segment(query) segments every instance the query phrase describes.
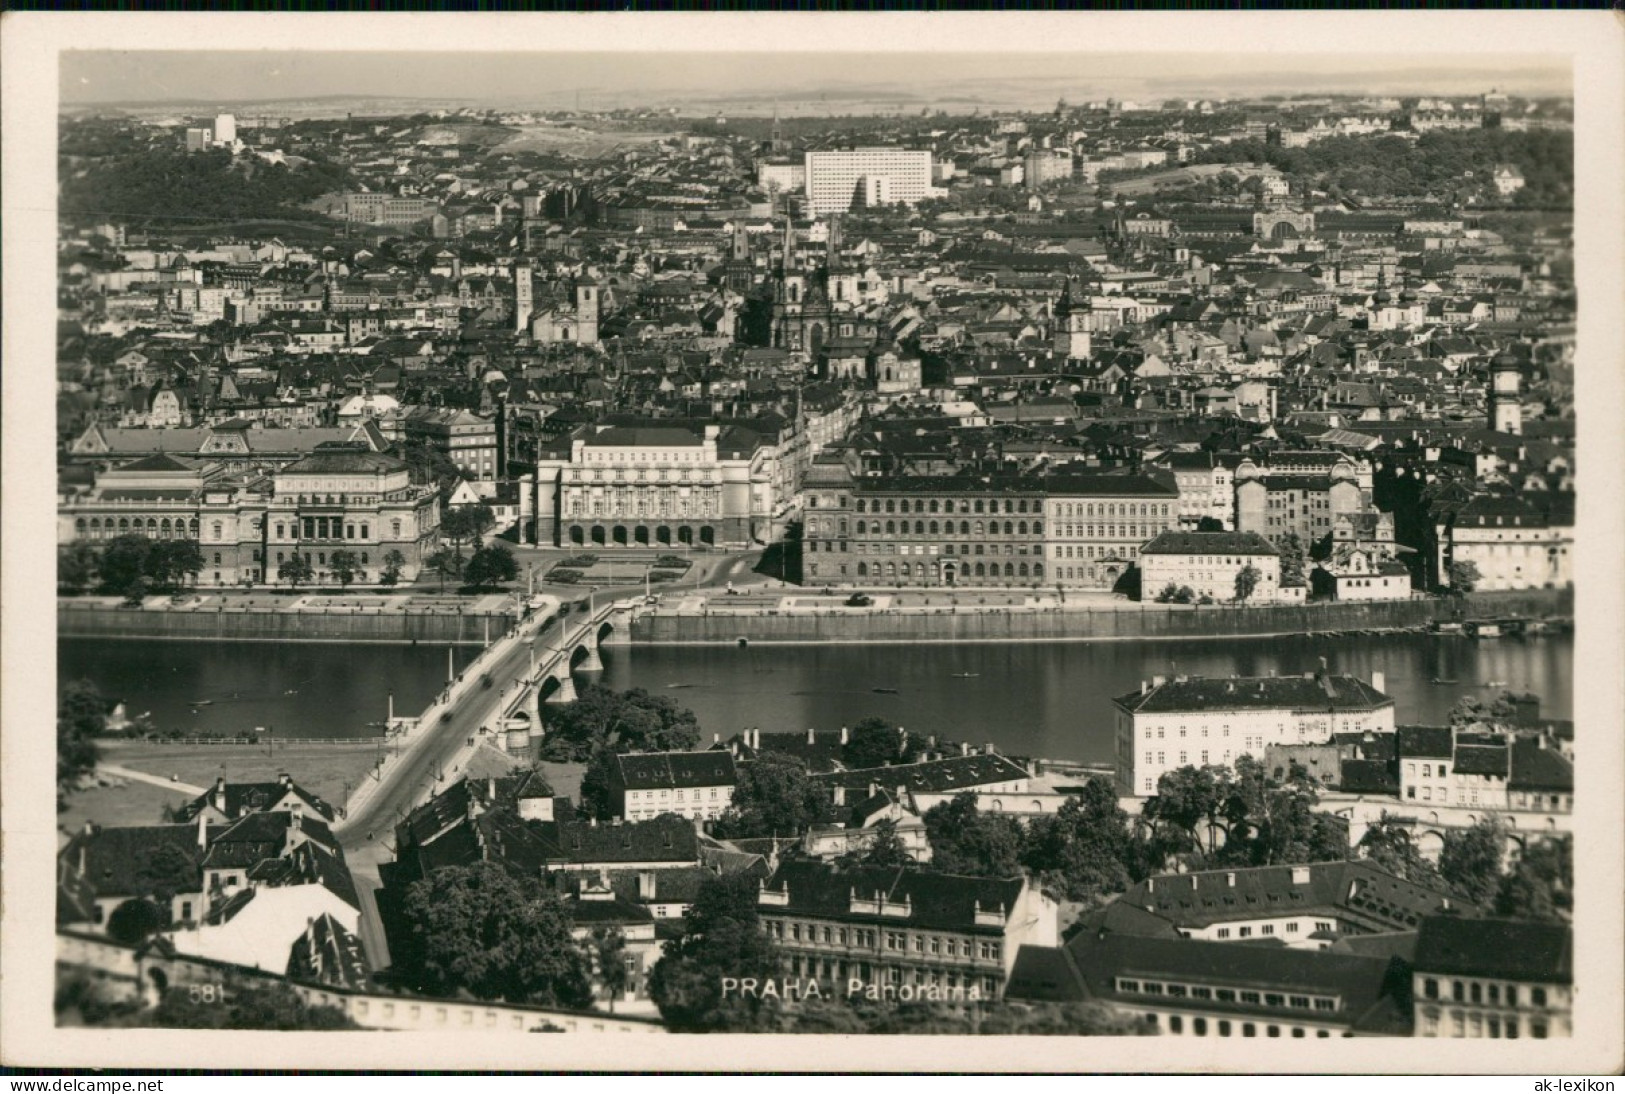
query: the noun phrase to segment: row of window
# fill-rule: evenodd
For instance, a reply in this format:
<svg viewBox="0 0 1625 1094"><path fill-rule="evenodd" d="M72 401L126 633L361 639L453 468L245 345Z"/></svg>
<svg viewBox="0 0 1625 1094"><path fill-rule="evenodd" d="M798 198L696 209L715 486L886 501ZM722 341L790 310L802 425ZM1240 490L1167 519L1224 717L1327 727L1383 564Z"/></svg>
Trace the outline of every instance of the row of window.
<svg viewBox="0 0 1625 1094"><path fill-rule="evenodd" d="M1227 1019L1219 1019L1211 1022L1211 1026L1216 1036L1227 1037L1234 1035L1236 1025L1240 1026L1239 1033L1242 1037L1258 1037L1258 1024L1250 1022L1235 1023ZM1210 1031L1210 1021L1206 1017L1195 1016L1190 1019L1190 1032L1197 1036L1208 1036ZM1168 1031L1173 1034L1184 1034L1186 1026L1184 1015L1171 1015L1168 1019ZM1265 1024L1265 1032L1268 1037L1281 1037L1283 1028L1275 1024ZM1301 1039L1307 1037L1306 1028L1293 1026L1285 1028L1290 1030L1289 1037ZM1315 1029L1316 1038L1330 1038L1330 1031L1324 1029ZM1147 1014L1146 1021L1154 1027L1157 1023L1157 1014Z"/></svg>
<svg viewBox="0 0 1625 1094"><path fill-rule="evenodd" d="M1451 1036L1461 1038L1519 1039L1523 1021L1519 1016L1510 1014L1485 1014L1455 1010L1450 1011L1448 1028L1441 1023L1442 1016L1439 1007L1422 1008L1419 1033L1424 1036ZM1546 1039L1550 1034L1550 1025L1544 1017L1527 1019L1529 1037L1536 1039Z"/></svg>
<svg viewBox="0 0 1625 1094"><path fill-rule="evenodd" d="M1004 563L1002 573L998 563L987 564L978 562L973 565L968 563L959 570L959 577L1022 578L1042 579L1044 575L1043 563ZM911 579L917 574L922 579L936 575L937 564L928 565L923 562L917 564L888 562L883 564L877 561L872 567L866 562L860 560L856 565L856 576L862 577ZM816 569L809 569L809 573L816 573Z"/></svg>
<svg viewBox="0 0 1625 1094"><path fill-rule="evenodd" d="M1027 521L1016 522L1006 521L1000 526L999 522L991 522L984 527L984 522L961 521L956 525L952 522L926 521L913 522L912 535L939 535L1042 535L1044 530L1042 521L1033 522L1030 529ZM880 521L868 522L859 519L856 523L856 534L911 534L908 522L885 521L883 529ZM846 523L841 521L840 534L846 534Z"/></svg>
<svg viewBox="0 0 1625 1094"><path fill-rule="evenodd" d="M1335 923L1328 921L1313 921L1313 929L1318 932L1335 932ZM1237 938L1253 938L1253 926L1244 925L1234 928ZM1274 936L1276 924L1266 923L1259 926L1259 936ZM1299 933L1301 925L1295 921L1289 921L1284 926L1284 933L1291 934ZM1229 939L1232 935L1232 927L1221 927L1216 930L1215 935L1218 939Z"/></svg>
<svg viewBox="0 0 1625 1094"><path fill-rule="evenodd" d="M1504 1005L1514 1007L1519 1005L1520 993L1518 985L1453 979L1450 983L1450 998L1456 1002L1469 1002L1476 1004ZM1442 997L1441 980L1430 977L1423 982L1423 997L1430 1000L1436 1000ZM1548 1003L1548 990L1539 986L1529 989L1528 1003L1536 1007L1546 1007Z"/></svg>
<svg viewBox="0 0 1625 1094"><path fill-rule="evenodd" d="M1208 1000L1221 1003L1251 1005L1285 1009L1312 1010L1323 1013L1336 1012L1339 1005L1337 997L1306 993L1300 994L1214 987L1171 981L1116 977L1115 988L1118 993L1185 999Z"/></svg>
<svg viewBox="0 0 1625 1094"><path fill-rule="evenodd" d="M857 513L969 513L1000 513L1000 499L987 500L981 499L949 499L940 501L936 499L889 499L871 499L857 498L854 508ZM1043 505L1041 500L1018 499L1003 499L1003 513L1043 513Z"/></svg>
<svg viewBox="0 0 1625 1094"><path fill-rule="evenodd" d="M629 791L627 797L629 801L654 801L658 792L659 799L663 802L668 800L673 791L666 789L661 790ZM690 793L682 789L676 789L674 801L681 802L685 801L685 793ZM709 800L715 801L718 797L718 787L709 787ZM701 789L696 788L691 791L693 801L697 802L701 800Z"/></svg>
<svg viewBox="0 0 1625 1094"><path fill-rule="evenodd" d="M985 961L999 961L1002 955L1002 941L959 939L937 935L911 934L901 930L886 930L880 939L886 951L893 953L913 953L919 956L978 958ZM859 948L873 948L877 941L877 930L869 928L851 928L810 923L788 922L776 920L764 920L765 928L771 936L783 941L836 946L851 946Z"/></svg>

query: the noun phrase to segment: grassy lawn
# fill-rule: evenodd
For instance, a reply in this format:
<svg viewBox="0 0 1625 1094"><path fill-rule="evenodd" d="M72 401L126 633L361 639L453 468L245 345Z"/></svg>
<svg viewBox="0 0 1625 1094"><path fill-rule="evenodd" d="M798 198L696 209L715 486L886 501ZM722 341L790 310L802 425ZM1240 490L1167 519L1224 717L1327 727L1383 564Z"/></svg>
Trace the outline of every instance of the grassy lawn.
<svg viewBox="0 0 1625 1094"><path fill-rule="evenodd" d="M139 741L104 741L105 762L166 778L175 774L180 782L209 788L221 774L232 782L273 782L281 772L289 773L298 784L337 808L346 800L345 780L353 789L374 763L376 752L373 743L350 745L302 745L295 740L273 740L267 745L170 745ZM167 793L157 787L149 787L157 794ZM129 789L107 793L128 793Z"/></svg>
<svg viewBox="0 0 1625 1094"><path fill-rule="evenodd" d="M100 786L74 793L67 798L67 810L57 815L57 824L60 831L71 834L80 830L87 821L106 827L153 825L164 823L163 808L184 803L191 796L180 792L132 780L128 781L109 776L107 780L124 785Z"/></svg>

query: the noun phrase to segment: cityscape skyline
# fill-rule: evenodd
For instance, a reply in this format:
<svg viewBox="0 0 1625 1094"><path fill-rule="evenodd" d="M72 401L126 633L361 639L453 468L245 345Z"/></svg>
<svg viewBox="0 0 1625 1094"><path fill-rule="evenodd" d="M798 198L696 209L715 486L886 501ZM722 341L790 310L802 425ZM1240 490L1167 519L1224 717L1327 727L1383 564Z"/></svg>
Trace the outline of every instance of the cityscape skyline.
<svg viewBox="0 0 1625 1094"><path fill-rule="evenodd" d="M75 51L61 55L61 101L64 106L155 106L359 98L460 101L480 105L569 105L579 95L612 107L734 102L743 107L815 95L829 102L974 103L986 109L1036 108L1063 98L1123 98L1254 97L1270 95L1470 95L1491 89L1532 98L1571 95L1571 73L1559 57L1518 55L1357 57L1273 53L1271 71L1261 72L1256 53L1196 57L1167 53L1004 53L988 56L958 52L805 54L764 52L545 52L481 53L481 65L468 66L466 53L346 51L341 53L267 52Z"/></svg>

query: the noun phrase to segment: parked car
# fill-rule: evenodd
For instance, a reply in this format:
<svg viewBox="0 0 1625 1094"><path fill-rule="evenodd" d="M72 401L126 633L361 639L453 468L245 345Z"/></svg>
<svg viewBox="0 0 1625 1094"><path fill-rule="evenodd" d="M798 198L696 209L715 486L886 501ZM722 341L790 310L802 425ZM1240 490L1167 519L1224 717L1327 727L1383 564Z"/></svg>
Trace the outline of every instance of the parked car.
<svg viewBox="0 0 1625 1094"><path fill-rule="evenodd" d="M874 600L871 596L861 593L853 593L845 602L846 606L851 607L867 607L874 605Z"/></svg>

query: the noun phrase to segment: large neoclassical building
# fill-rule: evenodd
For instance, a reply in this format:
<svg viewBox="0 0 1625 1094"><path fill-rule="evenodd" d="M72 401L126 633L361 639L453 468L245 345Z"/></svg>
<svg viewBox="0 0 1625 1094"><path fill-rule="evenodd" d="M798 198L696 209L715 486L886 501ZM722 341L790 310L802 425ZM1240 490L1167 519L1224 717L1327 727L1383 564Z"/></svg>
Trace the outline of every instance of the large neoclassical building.
<svg viewBox="0 0 1625 1094"><path fill-rule="evenodd" d="M85 542L98 547L121 535L143 535L150 539L196 540L204 562L197 582L210 586L277 584L280 565L296 553L312 565L316 584L332 583L331 556L342 549L351 551L360 567L353 580L360 585L379 582L391 551L401 552L400 581L413 581L424 558L438 546L439 504L435 487L412 485L406 463L355 443L319 444L314 451L267 474L253 469L232 469L213 461L158 454L100 472L91 488L63 493L58 504L58 543Z"/></svg>
<svg viewBox="0 0 1625 1094"><path fill-rule="evenodd" d="M767 542L773 534L776 496L772 453L759 434L740 426L707 425L698 430L682 426L604 426L583 428L555 453L538 461L536 495L539 541L567 547L751 546Z"/></svg>

